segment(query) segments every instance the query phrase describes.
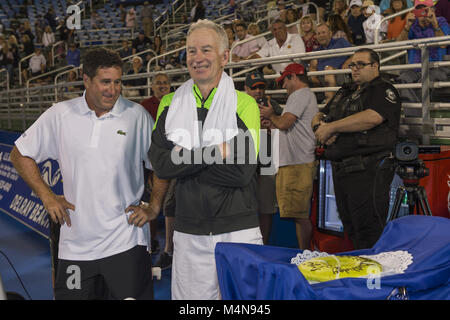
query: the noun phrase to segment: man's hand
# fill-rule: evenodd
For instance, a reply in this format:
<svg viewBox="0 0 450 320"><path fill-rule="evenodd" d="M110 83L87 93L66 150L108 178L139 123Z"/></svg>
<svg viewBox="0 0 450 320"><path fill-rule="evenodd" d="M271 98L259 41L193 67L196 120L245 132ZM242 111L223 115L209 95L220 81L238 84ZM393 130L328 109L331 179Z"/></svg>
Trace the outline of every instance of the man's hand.
<svg viewBox="0 0 450 320"><path fill-rule="evenodd" d="M406 19L405 28L408 32L409 30L415 21L416 19L415 14L413 12L409 12L406 16Z"/></svg>
<svg viewBox="0 0 450 320"><path fill-rule="evenodd" d="M330 144L329 138L330 139L335 133L332 124L321 121L319 126L315 132L316 139L318 140L320 144L324 145L325 144Z"/></svg>
<svg viewBox="0 0 450 320"><path fill-rule="evenodd" d="M69 209L73 211L75 210L75 206L71 203L67 202L64 196L52 195L47 198L43 199L42 200L45 208L49 214L51 219L56 223L60 223L62 226L66 223L68 227L71 227L71 223L70 216L68 210Z"/></svg>
<svg viewBox="0 0 450 320"><path fill-rule="evenodd" d="M270 101L268 101L268 106L260 105L259 104L260 114L261 116L266 119L270 119L270 116L275 113L274 112L273 108L270 103Z"/></svg>
<svg viewBox="0 0 450 320"><path fill-rule="evenodd" d="M161 207L154 203L148 204L142 204L139 206L130 205L125 211L125 213L134 212L128 217L128 222L130 225L134 225L138 227L142 227L148 222L152 220L156 219L159 214Z"/></svg>

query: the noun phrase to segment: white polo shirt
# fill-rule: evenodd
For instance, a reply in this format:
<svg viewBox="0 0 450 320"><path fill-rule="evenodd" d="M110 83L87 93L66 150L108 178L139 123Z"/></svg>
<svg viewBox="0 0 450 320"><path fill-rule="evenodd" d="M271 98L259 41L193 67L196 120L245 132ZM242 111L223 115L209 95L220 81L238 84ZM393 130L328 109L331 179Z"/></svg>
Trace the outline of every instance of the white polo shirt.
<svg viewBox="0 0 450 320"><path fill-rule="evenodd" d="M279 46L275 38L274 38L267 42L267 44L260 49L257 53L260 57L271 57L290 54L299 53L305 53L305 48L303 40L299 34L291 34L287 33L287 38L283 45L280 48ZM282 72L286 66L290 64L291 62L272 64L272 68L278 73Z"/></svg>
<svg viewBox="0 0 450 320"><path fill-rule="evenodd" d="M15 144L22 155L30 157L39 163L49 158L57 160L62 172L64 195L67 201L76 206L74 211L69 210L72 227L61 226L59 249L59 258L69 260L96 260L126 251L137 245L147 245L143 229L128 224L125 209L132 204L138 204L143 193L144 187L143 160L147 167L152 168L147 154L151 143L151 132L154 122L150 115L143 107L120 96L112 110L99 118L88 106L84 96L58 103L46 110L24 134L16 140Z"/></svg>

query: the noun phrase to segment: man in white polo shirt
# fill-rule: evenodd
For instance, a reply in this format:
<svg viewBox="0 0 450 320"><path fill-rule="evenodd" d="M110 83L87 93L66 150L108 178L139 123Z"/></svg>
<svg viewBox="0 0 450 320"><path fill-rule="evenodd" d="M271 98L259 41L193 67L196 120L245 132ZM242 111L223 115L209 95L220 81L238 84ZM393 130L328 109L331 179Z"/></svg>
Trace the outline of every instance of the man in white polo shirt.
<svg viewBox="0 0 450 320"><path fill-rule="evenodd" d="M299 53L305 53L305 48L304 43L300 35L296 34L289 34L286 27L285 23L277 18L271 25L271 31L274 37L274 38L269 41L258 51L254 54L249 57L249 59L254 59L258 58L271 57L283 55ZM284 69L289 63L282 63L272 64L273 69L277 74L281 73Z"/></svg>
<svg viewBox="0 0 450 320"><path fill-rule="evenodd" d="M55 283L55 299L122 299L130 297L138 299L151 299L153 295L150 257L146 249L147 242L142 226L158 215L160 203L153 198L150 204L139 204L144 188L143 162L151 169L148 154L151 132L154 122L149 114L141 106L123 98L121 94L122 61L119 55L107 49L97 48L88 52L83 62L83 80L86 89L82 97L58 103L49 108L36 121L15 143L10 159L21 176L40 198L53 221L61 224L57 272ZM55 195L43 181L36 164L49 158L57 160L62 172L64 195Z"/></svg>

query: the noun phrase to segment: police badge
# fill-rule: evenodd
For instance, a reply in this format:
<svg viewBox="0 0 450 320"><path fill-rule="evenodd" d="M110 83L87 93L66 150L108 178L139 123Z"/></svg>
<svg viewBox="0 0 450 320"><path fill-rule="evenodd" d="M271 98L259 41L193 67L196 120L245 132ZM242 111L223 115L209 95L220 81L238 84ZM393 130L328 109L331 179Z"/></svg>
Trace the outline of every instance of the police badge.
<svg viewBox="0 0 450 320"><path fill-rule="evenodd" d="M389 88L385 92L385 99L392 103L396 103L396 96L393 90Z"/></svg>

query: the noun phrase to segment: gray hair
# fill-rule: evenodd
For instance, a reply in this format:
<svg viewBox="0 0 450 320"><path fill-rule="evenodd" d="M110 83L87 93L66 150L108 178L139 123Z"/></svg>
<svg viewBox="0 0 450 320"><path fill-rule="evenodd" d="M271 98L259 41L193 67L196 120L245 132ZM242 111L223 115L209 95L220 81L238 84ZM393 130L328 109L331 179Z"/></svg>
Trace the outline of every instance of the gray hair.
<svg viewBox="0 0 450 320"><path fill-rule="evenodd" d="M218 36L220 41L219 46L219 50L222 54L225 50L229 49L228 37L223 27L219 25L212 21L205 19L201 19L191 25L188 31L187 36L188 38L195 30L204 28L214 30Z"/></svg>

